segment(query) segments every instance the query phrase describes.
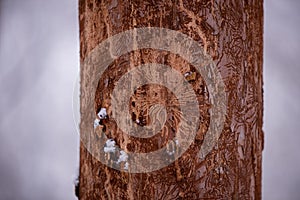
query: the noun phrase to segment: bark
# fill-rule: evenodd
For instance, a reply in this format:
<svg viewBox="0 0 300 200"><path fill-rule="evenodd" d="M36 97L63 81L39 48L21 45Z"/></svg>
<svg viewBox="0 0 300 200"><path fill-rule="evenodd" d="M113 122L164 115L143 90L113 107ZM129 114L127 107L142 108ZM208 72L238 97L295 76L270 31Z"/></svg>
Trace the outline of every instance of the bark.
<svg viewBox="0 0 300 200"><path fill-rule="evenodd" d="M79 199L83 200L104 199L261 199L261 168L263 144L262 118L263 110L262 72L263 26L263 2L259 0L226 0L222 1L212 0L193 0L159 1L147 0L143 1L121 0L104 1L94 0L79 0L80 40L80 59L82 63L90 52L101 42L114 35L130 29L144 27L162 27L178 31L189 36L199 43L207 54L212 58L220 73L225 84L228 101L226 118L223 130L215 147L203 160L197 156L203 142L211 117L209 113L210 105L206 84L202 77L192 65L179 56L166 51L151 49L144 49L133 51L116 59L100 77L93 73L92 66L81 65L81 121L80 130L81 134L86 131L86 123L93 123L93 116L83 117L87 107L86 102L87 94L94 92L88 85L90 80L95 79L99 82L95 95L94 105L87 105L93 107L95 116L102 107L107 109L108 118L101 121L101 128L109 138L113 138L119 146L127 151L142 152L149 152L160 148L165 145L168 140L173 137L180 120L178 114L178 103L174 94L164 87L156 85L148 85L138 88L130 100L130 111L133 121L139 120L140 127L148 124L150 120L148 115L150 104L159 103L165 106L169 116L163 129L160 133L149 139L138 139L127 135L119 129L111 115L111 94L117 81L127 72L142 63L159 63L168 65L181 73L192 72L187 79L196 93L199 104L200 114L200 126L193 143L190 147L180 158L170 165L159 170L147 173L132 173L122 172L111 168L101 163L88 152L84 144L80 144L80 154Z"/></svg>

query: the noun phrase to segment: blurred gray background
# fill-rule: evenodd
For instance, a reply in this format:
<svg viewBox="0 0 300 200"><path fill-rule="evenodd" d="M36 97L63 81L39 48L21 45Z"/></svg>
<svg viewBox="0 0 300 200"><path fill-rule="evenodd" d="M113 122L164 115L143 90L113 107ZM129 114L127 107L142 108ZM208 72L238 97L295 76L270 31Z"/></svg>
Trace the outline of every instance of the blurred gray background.
<svg viewBox="0 0 300 200"><path fill-rule="evenodd" d="M77 15L77 0L0 0L0 170L0 199L7 200L45 200L76 199L73 190L73 185L78 169L78 135L73 121L72 102L73 89L79 69L79 35ZM265 0L264 83L265 104L264 117L265 145L263 161L263 199L277 200L286 199L296 200L300 198L300 160L299 151L300 135L298 125L300 117L300 77L300 65L297 59L300 58L300 39L299 35L300 27L300 1L294 0L277 1L273 0Z"/></svg>

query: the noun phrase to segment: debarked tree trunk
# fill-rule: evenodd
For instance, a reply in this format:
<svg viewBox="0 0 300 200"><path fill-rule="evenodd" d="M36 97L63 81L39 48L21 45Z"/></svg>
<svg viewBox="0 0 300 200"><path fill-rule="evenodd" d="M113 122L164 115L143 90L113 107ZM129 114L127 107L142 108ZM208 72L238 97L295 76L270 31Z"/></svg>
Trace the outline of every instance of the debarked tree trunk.
<svg viewBox="0 0 300 200"><path fill-rule="evenodd" d="M263 2L259 0L250 1L244 0L186 0L162 1L145 0L141 1L123 0L79 0L81 81L80 100L81 119L80 130L81 138L80 155L79 200L118 199L261 199L261 170L263 143L262 119L263 111L262 69L263 49ZM142 131L154 124L158 124L146 138ZM152 157L151 152L155 152L163 148L161 155ZM138 162L137 154L146 156L144 161ZM220 92L222 98L214 97ZM127 125L134 127L126 130ZM179 145L186 145L186 149Z"/></svg>

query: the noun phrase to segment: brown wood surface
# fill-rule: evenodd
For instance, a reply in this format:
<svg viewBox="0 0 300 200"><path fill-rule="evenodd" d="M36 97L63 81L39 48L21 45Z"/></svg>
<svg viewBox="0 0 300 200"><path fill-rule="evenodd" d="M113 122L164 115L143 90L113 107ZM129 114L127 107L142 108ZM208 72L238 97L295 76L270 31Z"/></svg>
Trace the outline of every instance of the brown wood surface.
<svg viewBox="0 0 300 200"><path fill-rule="evenodd" d="M96 78L99 82L95 97L94 105L95 115L103 107L107 108L109 118L102 121L107 137L114 139L118 145L128 151L141 152L148 152L162 147L169 139L173 137L179 122L180 118L176 96L165 88L157 85L148 85L138 88L130 100L130 110L133 120L139 119L141 126L147 125L150 121L148 114L150 104L159 103L165 106L167 111L170 115L162 131L151 139L137 139L127 135L121 131L111 117L111 94L117 81L127 72L137 66L144 63L159 63L168 65L182 73L193 72L187 79L196 93L199 104L201 125L194 141L186 153L172 164L162 169L149 173L133 174L116 170L104 165L92 156L81 142L80 152L79 200L114 199L261 199L261 169L263 142L262 120L263 106L262 76L263 20L263 2L259 0L248 1L244 0L196 0L156 1L146 0L142 1L120 0L103 1L97 0L79 0L80 42L80 59L82 63L89 53L100 43L111 36L133 28L148 27L162 27L178 31L191 37L203 47L205 53L211 56L225 83L228 100L226 119L222 133L216 145L203 161L197 155L208 127L210 117L209 112L210 106L206 83L193 66L179 56L166 51L147 49L133 51L116 59L110 67L103 73L102 77L96 77L88 66L81 65L81 113L84 113L86 93L94 92L87 87L82 87L90 77ZM83 123L79 128L81 133L85 131Z"/></svg>

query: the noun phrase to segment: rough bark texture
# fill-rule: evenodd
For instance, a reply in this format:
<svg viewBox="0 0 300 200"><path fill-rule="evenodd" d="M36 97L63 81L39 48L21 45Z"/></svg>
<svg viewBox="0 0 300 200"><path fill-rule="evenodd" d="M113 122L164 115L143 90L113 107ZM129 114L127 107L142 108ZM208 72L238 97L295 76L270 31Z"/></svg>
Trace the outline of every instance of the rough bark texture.
<svg viewBox="0 0 300 200"><path fill-rule="evenodd" d="M168 65L182 73L194 72L188 79L197 95L201 117L201 124L194 142L186 153L171 165L160 170L149 173L139 174L132 174L115 170L104 165L90 155L82 143L80 147L80 177L79 198L83 200L104 199L261 199L261 167L263 143L262 120L263 103L262 94L263 2L259 0L226 0L220 1L216 0L136 1L114 0L110 1L90 0L79 0L80 36L80 58L82 62L87 55L99 43L111 36L133 28L146 27L162 27L182 32L197 41L203 46L205 52L211 56L222 76L228 97L228 105L225 125L217 144L204 160L200 160L196 155L200 148L209 123L209 97L205 83L194 67L178 56L168 52L149 49L134 51L115 60L99 79L99 84L95 96L95 116L101 107L107 108L109 117L111 104L110 95L114 87L114 83L127 71L142 63L160 63ZM148 85L137 89L130 101L130 110L132 114L132 121L138 119L142 126L149 123L148 115L149 105L159 103L165 105L170 117L167 121L163 130L157 135L149 139L133 139L118 129L113 119L109 118L102 122L108 137L114 139L119 146L129 151L146 152L160 148L172 137L180 120L175 96L166 89L157 85ZM81 68L81 84L87 84L84 76L95 76L86 69ZM81 91L81 109L84 102L85 94L92 91ZM85 131L81 125L81 132Z"/></svg>

